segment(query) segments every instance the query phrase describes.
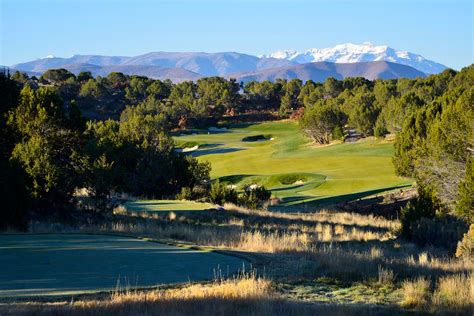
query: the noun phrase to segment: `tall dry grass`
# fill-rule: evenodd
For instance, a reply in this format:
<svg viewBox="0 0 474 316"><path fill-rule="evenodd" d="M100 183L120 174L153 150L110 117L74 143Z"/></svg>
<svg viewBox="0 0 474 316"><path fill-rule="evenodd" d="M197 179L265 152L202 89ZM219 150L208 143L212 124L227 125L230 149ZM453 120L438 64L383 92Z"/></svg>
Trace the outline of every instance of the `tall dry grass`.
<svg viewBox="0 0 474 316"><path fill-rule="evenodd" d="M430 300L430 280L425 277L419 277L412 281L407 280L402 283L403 299L401 303L404 307L412 308L414 307L420 309L425 308L428 304Z"/></svg>
<svg viewBox="0 0 474 316"><path fill-rule="evenodd" d="M434 312L454 312L468 315L474 313L474 275L471 273L467 274L463 273L441 276L435 284L435 288L432 292L431 287L431 281L426 278L418 278L412 281L404 281L402 289L404 298L401 304L406 307L422 310L430 310Z"/></svg>
<svg viewBox="0 0 474 316"><path fill-rule="evenodd" d="M458 310L463 310L469 308L474 308L474 274L470 273L471 274L457 274L441 277L438 281L437 287L433 294L433 302L435 306L439 306L445 309Z"/></svg>
<svg viewBox="0 0 474 316"><path fill-rule="evenodd" d="M130 315L271 315L374 315L374 308L370 306L318 305L286 300L276 293L272 284L269 280L257 277L254 273L232 279L222 280L216 280L209 284L192 284L179 288L163 290L140 291L128 290L115 292L107 299L78 300L69 302L46 303L30 302L0 306L0 314L29 315L111 315L115 316Z"/></svg>
<svg viewBox="0 0 474 316"><path fill-rule="evenodd" d="M391 230L395 230L399 229L400 225L399 221L391 220L369 214L370 215L364 215L356 213L341 212L328 210L322 210L315 212L295 213L273 212L266 210L252 210L229 203L224 204L224 209L230 212L239 213L249 215L255 215L261 217L286 219L295 220L301 220L309 222L323 222L344 225L353 225L377 228L385 228Z"/></svg>

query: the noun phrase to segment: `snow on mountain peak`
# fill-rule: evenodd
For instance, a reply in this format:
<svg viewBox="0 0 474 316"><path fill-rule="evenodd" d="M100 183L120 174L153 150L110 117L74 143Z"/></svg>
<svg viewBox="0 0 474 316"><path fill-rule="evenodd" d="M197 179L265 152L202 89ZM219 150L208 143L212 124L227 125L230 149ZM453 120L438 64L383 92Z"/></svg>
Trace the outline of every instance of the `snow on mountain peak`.
<svg viewBox="0 0 474 316"><path fill-rule="evenodd" d="M426 59L420 55L415 54L405 51L396 50L386 45L375 45L370 42L365 42L361 44L346 43L337 45L330 48L313 48L303 52L298 52L294 50L285 50L259 56L260 57L284 59L299 63L318 62L351 63L377 61L387 61L407 65L426 73L438 73L447 68L446 66L440 64Z"/></svg>

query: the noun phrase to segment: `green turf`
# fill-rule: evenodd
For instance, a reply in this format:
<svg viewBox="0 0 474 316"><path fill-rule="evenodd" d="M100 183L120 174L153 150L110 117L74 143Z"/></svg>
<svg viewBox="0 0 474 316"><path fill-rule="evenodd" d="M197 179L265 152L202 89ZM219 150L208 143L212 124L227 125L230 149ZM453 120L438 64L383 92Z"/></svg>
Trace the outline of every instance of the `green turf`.
<svg viewBox="0 0 474 316"><path fill-rule="evenodd" d="M75 295L81 293L102 291L115 289L119 281L120 288L152 286L162 284L212 279L218 266L224 275L237 272L243 265L243 259L216 253L186 249L133 238L101 235L61 234L47 235L0 235L0 297L25 297L51 295Z"/></svg>
<svg viewBox="0 0 474 316"><path fill-rule="evenodd" d="M140 200L138 201L130 201L125 203L124 206L127 209L133 211L141 211L162 212L171 211L176 212L197 211L201 211L209 209L214 208L214 205L207 203L201 203L190 201L168 200Z"/></svg>
<svg viewBox="0 0 474 316"><path fill-rule="evenodd" d="M303 202L314 201L326 202L352 199L411 184L410 180L396 176L392 162L393 143L372 139L366 139L353 143L346 143L320 147L312 145L300 132L296 122L287 121L243 125L221 133L210 133L204 131L195 135L177 136L176 140L181 143L193 143L202 144L199 149L191 154L199 159L211 162L212 168L211 177L237 185L238 189L251 182L264 184L273 191L273 195L284 199L283 205L292 206ZM276 176L306 175L307 180L292 184L277 182ZM260 135L271 135L272 139L250 142L241 140Z"/></svg>

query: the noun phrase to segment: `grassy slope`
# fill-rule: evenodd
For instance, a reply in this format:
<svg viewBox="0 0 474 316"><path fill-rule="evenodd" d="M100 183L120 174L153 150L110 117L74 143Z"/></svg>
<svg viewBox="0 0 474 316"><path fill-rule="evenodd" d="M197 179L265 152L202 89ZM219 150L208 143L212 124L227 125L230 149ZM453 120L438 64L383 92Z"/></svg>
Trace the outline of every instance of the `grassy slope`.
<svg viewBox="0 0 474 316"><path fill-rule="evenodd" d="M363 140L356 143L336 144L324 147L314 147L301 135L296 122L282 121L249 125L231 129L223 133L189 135L176 137L178 144L187 142L201 144L200 149L193 154L201 159L212 163L212 177L227 180L231 179L233 183L240 184L254 182L247 177L235 177L239 175L254 176L261 176L256 182L267 184L273 181L266 176L298 173L311 174L304 185L285 185L270 183L269 188L279 190L272 192L279 197L286 198L287 204L315 199L322 199L330 197L342 196L344 200L359 196L350 194L362 192L361 197L381 190L409 184L409 180L395 176L391 159L393 152L393 144L386 142L370 139ZM242 138L259 134L273 136L273 141L243 142Z"/></svg>

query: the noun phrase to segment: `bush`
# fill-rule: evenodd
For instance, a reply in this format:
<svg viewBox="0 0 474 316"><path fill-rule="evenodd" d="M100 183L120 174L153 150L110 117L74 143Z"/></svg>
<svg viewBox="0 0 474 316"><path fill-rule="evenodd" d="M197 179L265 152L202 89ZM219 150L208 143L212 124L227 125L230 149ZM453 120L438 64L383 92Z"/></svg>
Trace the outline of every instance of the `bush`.
<svg viewBox="0 0 474 316"><path fill-rule="evenodd" d="M179 193L177 194L176 198L179 200L191 200L192 198L192 190L188 187L183 187Z"/></svg>
<svg viewBox="0 0 474 316"><path fill-rule="evenodd" d="M410 202L402 209L400 218L402 226L401 230L402 236L411 239L412 237L412 224L422 218L426 218L430 219L435 217L436 211L439 207L439 206L436 200L432 198L430 194L424 190L419 188L418 190L419 196L414 202Z"/></svg>
<svg viewBox="0 0 474 316"><path fill-rule="evenodd" d="M414 221L410 224L410 230L411 232L410 239L422 246L431 245L438 247L443 247L453 253L455 252L458 241L462 238L463 233L467 232L467 227L466 223L452 216L444 216L442 217L437 217L430 219L424 217L418 220Z"/></svg>
<svg viewBox="0 0 474 316"><path fill-rule="evenodd" d="M238 196L236 191L232 188L231 188L224 184L221 184L217 179L211 186L210 192L209 193L209 197L212 202L219 205L223 205L225 203L237 203L238 199Z"/></svg>
<svg viewBox="0 0 474 316"><path fill-rule="evenodd" d="M256 209L262 206L266 202L267 202L271 195L271 191L267 190L264 186L261 186L255 184L244 186L244 191L240 199L240 204L245 206L251 209Z"/></svg>
<svg viewBox="0 0 474 316"><path fill-rule="evenodd" d="M401 211L401 235L423 246L427 245L431 245L444 248L453 253L456 249L456 245L463 235L468 229L466 222L454 216L445 214L443 209L437 199L432 196L430 192L419 188L419 197L413 202L409 202Z"/></svg>
<svg viewBox="0 0 474 316"><path fill-rule="evenodd" d="M460 258L464 258L470 260L474 260L474 224L471 224L468 232L464 234L463 238L460 242L459 240L456 251L456 257Z"/></svg>
<svg viewBox="0 0 474 316"><path fill-rule="evenodd" d="M474 166L474 159L470 158L466 165L466 170L465 179L459 185L457 200L455 210L457 215L469 221L474 222Z"/></svg>
<svg viewBox="0 0 474 316"><path fill-rule="evenodd" d="M384 124L377 121L377 122L374 129L374 136L377 138L381 138L385 137L386 134L388 134L388 131Z"/></svg>
<svg viewBox="0 0 474 316"><path fill-rule="evenodd" d="M333 129L332 134L332 139L335 140L340 140L344 138L344 134L343 130L341 126L337 126Z"/></svg>

